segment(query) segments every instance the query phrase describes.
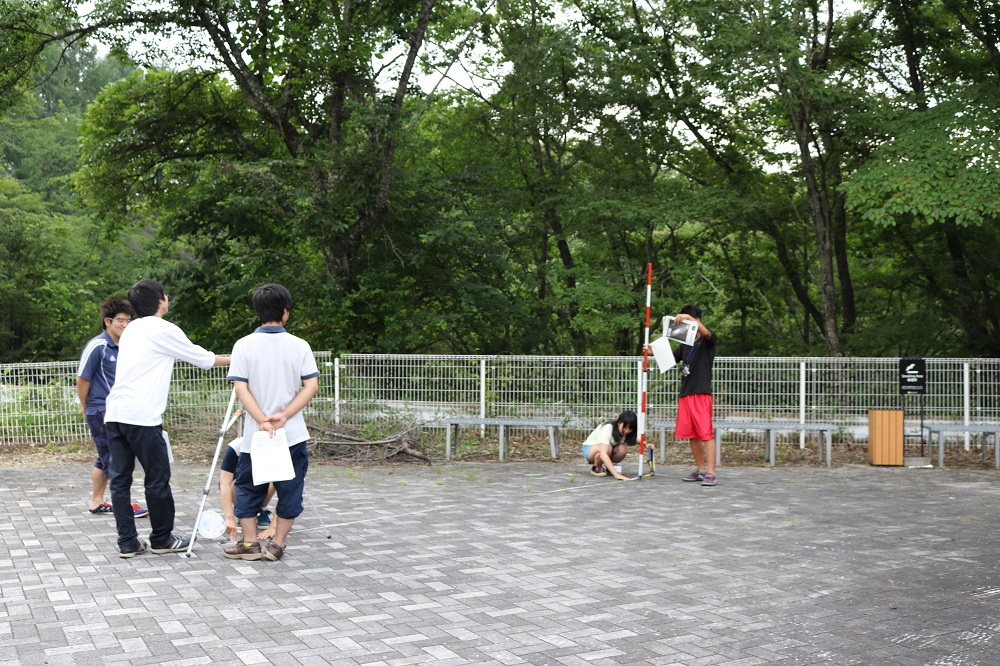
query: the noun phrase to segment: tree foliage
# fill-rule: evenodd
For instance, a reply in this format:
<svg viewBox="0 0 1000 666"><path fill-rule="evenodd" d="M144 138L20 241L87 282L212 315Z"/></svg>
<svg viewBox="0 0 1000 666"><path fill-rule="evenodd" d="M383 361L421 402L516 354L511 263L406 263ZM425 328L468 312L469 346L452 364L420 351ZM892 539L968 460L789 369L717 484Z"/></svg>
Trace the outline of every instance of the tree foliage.
<svg viewBox="0 0 1000 666"><path fill-rule="evenodd" d="M199 341L221 348L254 325L247 295L265 280L286 283L297 297L293 326L317 347L345 351L633 354L641 348L646 264L655 265L654 314L669 314L688 301L702 304L730 354L987 354L1000 352L995 247L1000 187L996 140L1000 101L997 15L990 5L969 0L869 0L861 4L811 0L607 2L603 0L539 0L258 3L247 0L142 2L65 3L0 0L0 144L6 168L4 248L25 256L51 243L65 259L49 274L6 272L22 289L39 282L53 295L84 264L75 247L115 248L133 258L125 271L84 276L99 290L114 290L140 276L159 277L178 295L174 315ZM59 355L60 337L27 354ZM38 314L40 326L63 307L57 299ZM100 41L115 57L97 58L91 44Z"/></svg>

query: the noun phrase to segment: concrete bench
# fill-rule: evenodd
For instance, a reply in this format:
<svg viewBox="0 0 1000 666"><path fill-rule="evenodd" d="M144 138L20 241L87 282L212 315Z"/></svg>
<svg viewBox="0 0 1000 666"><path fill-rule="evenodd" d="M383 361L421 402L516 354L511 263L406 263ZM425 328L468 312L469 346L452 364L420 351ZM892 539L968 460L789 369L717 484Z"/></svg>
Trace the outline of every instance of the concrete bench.
<svg viewBox="0 0 1000 666"><path fill-rule="evenodd" d="M499 427L499 460L503 461L505 457L506 427L544 428L548 429L550 442L550 451L553 459L558 458L559 450L559 437L558 430L563 425L563 421L559 419L523 418L512 417L508 418L498 417L457 417L445 419L441 422L446 426L446 437L445 456L447 461L451 459L451 448L453 430L456 442L458 441L458 431L461 426L476 425L494 425Z"/></svg>
<svg viewBox="0 0 1000 666"><path fill-rule="evenodd" d="M754 430L766 432L767 456L770 466L775 466L775 431L817 431L825 433L825 457L828 467L831 467L832 435L837 426L829 423L804 423L777 421L748 421L722 420L713 423L715 435L716 451L716 465L721 464L721 440L725 431L740 430ZM674 424L657 423L650 426L650 430L658 430L660 443L660 462L665 463L665 433L668 428L673 428ZM824 461L824 446L819 446L819 463Z"/></svg>
<svg viewBox="0 0 1000 666"><path fill-rule="evenodd" d="M722 421L714 423L717 451L717 457L721 452L721 440L724 430L760 430L766 432L767 448L767 455L770 466L775 466L775 431L816 431L825 433L825 458L827 467L831 467L832 443L832 435L837 426L829 423L806 423L763 421ZM824 462L824 446L819 446L819 462Z"/></svg>
<svg viewBox="0 0 1000 666"><path fill-rule="evenodd" d="M928 432L933 446L934 434L938 435L938 467L944 467L944 436L946 432L961 433L980 433L993 435L993 441L995 464L995 469L1000 469L1000 424L942 424L938 423L930 424L925 423L924 427ZM984 440L983 447L983 461L986 462L986 449Z"/></svg>

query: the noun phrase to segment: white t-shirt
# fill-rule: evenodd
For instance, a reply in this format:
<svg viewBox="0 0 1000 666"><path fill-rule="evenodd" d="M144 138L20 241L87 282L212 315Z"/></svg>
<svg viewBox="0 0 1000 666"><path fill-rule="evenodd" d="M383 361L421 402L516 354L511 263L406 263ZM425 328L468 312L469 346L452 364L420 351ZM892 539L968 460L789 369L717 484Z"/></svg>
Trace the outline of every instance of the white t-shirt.
<svg viewBox="0 0 1000 666"><path fill-rule="evenodd" d="M614 443L612 435L614 424L610 423L606 423L596 427L584 442L582 446L592 446L598 444L602 444L613 445Z"/></svg>
<svg viewBox="0 0 1000 666"><path fill-rule="evenodd" d="M282 326L261 326L253 333L237 341L233 349L228 380L246 382L250 392L262 412L266 415L274 414L288 405L301 390L303 380L319 376L319 371L309 344L304 340L286 332ZM301 410L289 419L284 426L289 447L310 439L303 414ZM244 425L243 451L249 451L253 434L258 431L258 424L247 414Z"/></svg>
<svg viewBox="0 0 1000 666"><path fill-rule="evenodd" d="M204 369L213 368L215 361L215 354L191 342L179 327L157 316L145 316L132 321L125 329L120 339L115 383L107 397L105 421L142 426L160 426L167 401L174 361L182 360Z"/></svg>

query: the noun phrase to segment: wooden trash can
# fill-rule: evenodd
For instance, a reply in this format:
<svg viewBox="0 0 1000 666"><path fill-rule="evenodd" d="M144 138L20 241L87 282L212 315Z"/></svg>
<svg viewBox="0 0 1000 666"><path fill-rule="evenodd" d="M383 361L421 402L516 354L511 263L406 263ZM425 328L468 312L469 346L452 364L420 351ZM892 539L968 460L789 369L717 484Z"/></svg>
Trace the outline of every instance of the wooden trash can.
<svg viewBox="0 0 1000 666"><path fill-rule="evenodd" d="M869 426L868 455L870 464L875 465L903 465L904 424L904 412L900 410L869 410L868 414Z"/></svg>

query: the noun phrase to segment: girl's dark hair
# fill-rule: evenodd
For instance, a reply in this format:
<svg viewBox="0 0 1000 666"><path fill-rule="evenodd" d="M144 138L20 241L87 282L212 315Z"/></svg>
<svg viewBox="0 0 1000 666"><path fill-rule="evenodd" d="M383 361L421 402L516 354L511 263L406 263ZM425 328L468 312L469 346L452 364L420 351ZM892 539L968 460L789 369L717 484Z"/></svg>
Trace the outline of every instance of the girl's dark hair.
<svg viewBox="0 0 1000 666"><path fill-rule="evenodd" d="M615 445L622 443L622 435L619 431L618 424L622 424L630 428L631 432L624 437L624 443L629 446L634 446L636 442L637 432L637 417L634 411L628 410L624 410L616 420L611 422L613 426L612 431L612 435Z"/></svg>

